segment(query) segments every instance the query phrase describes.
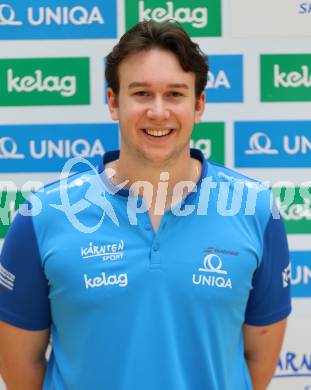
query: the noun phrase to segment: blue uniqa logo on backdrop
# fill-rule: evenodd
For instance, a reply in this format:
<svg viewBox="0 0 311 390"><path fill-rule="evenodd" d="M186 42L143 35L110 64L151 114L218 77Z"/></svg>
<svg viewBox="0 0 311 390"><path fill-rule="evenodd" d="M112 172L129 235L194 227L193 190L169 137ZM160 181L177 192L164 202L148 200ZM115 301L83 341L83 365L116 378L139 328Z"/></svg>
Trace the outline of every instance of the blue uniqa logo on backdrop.
<svg viewBox="0 0 311 390"><path fill-rule="evenodd" d="M206 101L210 103L220 103L239 102L243 102L243 55L209 55L208 58L209 68L210 66L206 91Z"/></svg>
<svg viewBox="0 0 311 390"><path fill-rule="evenodd" d="M310 297L311 299L311 252L295 251L290 253L291 265L291 280L292 296L301 298Z"/></svg>
<svg viewBox="0 0 311 390"><path fill-rule="evenodd" d="M234 126L235 130L235 167L263 167L267 168L272 167L276 168L289 167L311 167L311 121L268 121L246 122L235 122Z"/></svg>
<svg viewBox="0 0 311 390"><path fill-rule="evenodd" d="M117 34L116 7L116 0L103 1L97 0L47 0L35 2L31 2L24 0L9 0L4 3L0 3L0 40L28 39L84 39L107 38L115 38Z"/></svg>
<svg viewBox="0 0 311 390"><path fill-rule="evenodd" d="M58 172L62 170L63 166L67 160L73 157L84 157L93 164L97 164L101 160L101 156L108 150L118 149L118 126L115 124L64 124L60 125L30 125L0 126L0 172Z"/></svg>

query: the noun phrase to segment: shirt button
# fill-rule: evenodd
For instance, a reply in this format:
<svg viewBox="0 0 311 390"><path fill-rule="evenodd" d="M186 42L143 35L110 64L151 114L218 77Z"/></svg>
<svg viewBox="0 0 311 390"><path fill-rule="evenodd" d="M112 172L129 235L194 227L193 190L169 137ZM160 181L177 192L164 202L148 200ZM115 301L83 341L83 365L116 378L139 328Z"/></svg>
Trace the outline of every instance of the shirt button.
<svg viewBox="0 0 311 390"><path fill-rule="evenodd" d="M150 231L152 229L152 225L148 223L145 225L145 230Z"/></svg>
<svg viewBox="0 0 311 390"><path fill-rule="evenodd" d="M159 244L157 243L156 242L153 246L153 251L157 252L159 249Z"/></svg>

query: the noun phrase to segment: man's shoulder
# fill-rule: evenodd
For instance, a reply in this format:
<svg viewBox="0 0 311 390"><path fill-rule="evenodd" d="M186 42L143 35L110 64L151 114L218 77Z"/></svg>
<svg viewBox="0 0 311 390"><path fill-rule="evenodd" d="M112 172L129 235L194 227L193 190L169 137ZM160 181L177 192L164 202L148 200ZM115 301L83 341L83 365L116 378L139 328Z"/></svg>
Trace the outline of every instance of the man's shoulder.
<svg viewBox="0 0 311 390"><path fill-rule="evenodd" d="M253 186L257 185L262 187L268 189L268 188L264 183L260 181L245 175L239 172L225 166L221 164L209 161L208 166L207 176L211 176L217 181L224 182L228 182Z"/></svg>
<svg viewBox="0 0 311 390"><path fill-rule="evenodd" d="M53 182L47 184L37 190L30 195L28 199L30 204L34 198L39 198L43 205L48 204L52 202L64 199L64 197L71 198L79 198L87 189L92 183L93 185L95 181L101 179L91 170L87 170L89 171L79 172L74 174L67 177L61 177L57 180Z"/></svg>
<svg viewBox="0 0 311 390"><path fill-rule="evenodd" d="M233 205L237 206L240 205L239 212L236 214L252 217L261 221L264 227L273 213L278 211L274 207L273 194L270 187L265 183L245 175L241 173L217 163L209 162L207 176L216 183L216 187L218 190L218 201L222 201L231 204L232 209L236 210Z"/></svg>

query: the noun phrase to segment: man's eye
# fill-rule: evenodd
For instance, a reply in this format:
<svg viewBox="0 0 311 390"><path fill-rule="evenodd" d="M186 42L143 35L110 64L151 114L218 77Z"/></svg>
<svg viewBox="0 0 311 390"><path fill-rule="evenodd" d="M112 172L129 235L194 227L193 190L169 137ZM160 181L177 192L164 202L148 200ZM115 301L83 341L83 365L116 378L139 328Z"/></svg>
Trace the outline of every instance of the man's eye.
<svg viewBox="0 0 311 390"><path fill-rule="evenodd" d="M169 93L170 96L175 97L179 97L183 96L182 93L174 91L173 91Z"/></svg>
<svg viewBox="0 0 311 390"><path fill-rule="evenodd" d="M148 92L144 91L139 91L135 92L135 95L138 96L148 96L149 95Z"/></svg>

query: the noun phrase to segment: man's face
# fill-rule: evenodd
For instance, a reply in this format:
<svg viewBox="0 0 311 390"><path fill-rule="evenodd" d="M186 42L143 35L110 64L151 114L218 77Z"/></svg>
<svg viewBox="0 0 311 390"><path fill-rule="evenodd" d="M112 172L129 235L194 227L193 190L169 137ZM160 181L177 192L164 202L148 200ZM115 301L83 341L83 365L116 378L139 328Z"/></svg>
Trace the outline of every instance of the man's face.
<svg viewBox="0 0 311 390"><path fill-rule="evenodd" d="M179 158L189 157L189 141L194 123L199 122L203 113L205 101L204 92L199 98L195 98L195 75L191 72L185 72L181 67L176 56L168 51L157 49L153 49L128 56L119 66L119 77L120 89L117 97L112 90L108 88L108 101L112 119L119 120L121 135L121 156L138 158L145 163L159 166L171 164Z"/></svg>

